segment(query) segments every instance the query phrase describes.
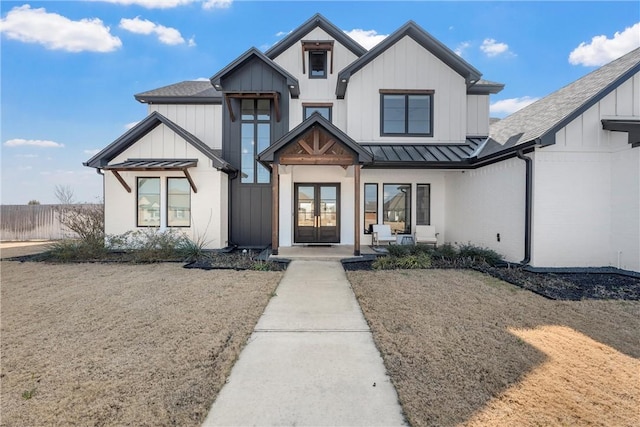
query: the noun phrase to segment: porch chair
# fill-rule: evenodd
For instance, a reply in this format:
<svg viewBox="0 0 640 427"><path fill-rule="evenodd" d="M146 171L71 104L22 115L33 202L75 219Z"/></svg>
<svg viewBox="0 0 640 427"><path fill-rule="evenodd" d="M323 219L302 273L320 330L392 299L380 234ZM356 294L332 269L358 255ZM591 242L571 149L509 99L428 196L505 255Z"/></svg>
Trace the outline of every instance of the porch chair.
<svg viewBox="0 0 640 427"><path fill-rule="evenodd" d="M374 224L373 227L372 238L374 246L379 246L379 242L396 242L397 238L396 234L392 233L390 225L386 224Z"/></svg>
<svg viewBox="0 0 640 427"><path fill-rule="evenodd" d="M437 236L440 234L436 232L435 226L427 225L416 225L414 235L414 244L424 243L425 244L430 244L436 247L437 245Z"/></svg>

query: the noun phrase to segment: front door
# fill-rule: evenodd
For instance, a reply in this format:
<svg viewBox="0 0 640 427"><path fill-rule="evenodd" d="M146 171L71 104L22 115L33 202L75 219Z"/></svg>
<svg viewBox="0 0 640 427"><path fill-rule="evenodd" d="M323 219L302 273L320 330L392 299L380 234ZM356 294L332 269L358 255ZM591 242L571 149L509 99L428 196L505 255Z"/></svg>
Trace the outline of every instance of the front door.
<svg viewBox="0 0 640 427"><path fill-rule="evenodd" d="M340 184L295 184L295 200L294 237L295 243L339 243L339 204Z"/></svg>

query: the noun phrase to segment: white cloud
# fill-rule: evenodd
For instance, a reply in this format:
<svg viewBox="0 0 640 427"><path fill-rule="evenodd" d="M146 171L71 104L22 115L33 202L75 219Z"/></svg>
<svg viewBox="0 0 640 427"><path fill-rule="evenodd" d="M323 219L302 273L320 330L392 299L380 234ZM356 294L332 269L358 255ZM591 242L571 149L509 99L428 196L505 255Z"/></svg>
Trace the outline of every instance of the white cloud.
<svg viewBox="0 0 640 427"><path fill-rule="evenodd" d="M23 6L15 7L7 13L6 17L0 20L0 32L4 33L8 38L28 43L35 43L40 44L51 50L62 50L72 52L90 51L95 52L111 52L122 46L121 39L110 34L110 28L97 18L74 21L55 13L48 13L44 8L32 9L28 4Z"/></svg>
<svg viewBox="0 0 640 427"><path fill-rule="evenodd" d="M389 35L383 34L378 34L376 30L353 29L349 31L345 31L346 34L352 38L366 49L370 49L386 38Z"/></svg>
<svg viewBox="0 0 640 427"><path fill-rule="evenodd" d="M469 48L471 45L471 43L466 41L459 44L458 45L455 49L454 52L459 56L463 56L465 50Z"/></svg>
<svg viewBox="0 0 640 427"><path fill-rule="evenodd" d="M203 9L225 9L229 8L232 4L234 0L204 0L202 5Z"/></svg>
<svg viewBox="0 0 640 427"><path fill-rule="evenodd" d="M594 36L589 44L583 42L570 53L569 57L569 61L572 65L595 66L600 66L620 57L634 49L640 46L640 21L632 26L626 28L621 32L616 32L611 39L604 35Z"/></svg>
<svg viewBox="0 0 640 427"><path fill-rule="evenodd" d="M498 55L510 53L508 44L500 42L498 42L494 39L489 38L484 40L480 48L487 56L492 57L498 56Z"/></svg>
<svg viewBox="0 0 640 427"><path fill-rule="evenodd" d="M60 148L64 147L64 144L52 141L46 140L38 140L16 139L10 139L3 144L7 147L18 147L27 146L45 148Z"/></svg>
<svg viewBox="0 0 640 427"><path fill-rule="evenodd" d="M490 113L498 115L508 115L513 113L535 102L541 98L526 96L523 97L506 99L494 102L490 106Z"/></svg>
<svg viewBox="0 0 640 427"><path fill-rule="evenodd" d="M134 121L136 122L132 122L125 124L124 128L127 130L131 129L139 123L139 121Z"/></svg>
<svg viewBox="0 0 640 427"><path fill-rule="evenodd" d="M83 150L83 153L87 155L93 156L99 152L100 152L100 149L86 149L88 150Z"/></svg>
<svg viewBox="0 0 640 427"><path fill-rule="evenodd" d="M145 19L140 19L140 16L132 19L123 18L120 22L120 28L138 34L148 35L155 34L161 43L169 45L185 44L185 40L177 29L157 24Z"/></svg>

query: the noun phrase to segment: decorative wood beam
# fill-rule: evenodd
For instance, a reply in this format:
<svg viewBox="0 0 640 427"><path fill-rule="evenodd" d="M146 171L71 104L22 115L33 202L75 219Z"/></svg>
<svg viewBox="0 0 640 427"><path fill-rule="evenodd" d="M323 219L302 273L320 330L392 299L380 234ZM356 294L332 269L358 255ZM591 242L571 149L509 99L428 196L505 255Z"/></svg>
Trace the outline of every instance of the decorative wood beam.
<svg viewBox="0 0 640 427"><path fill-rule="evenodd" d="M122 177L118 172L117 170L112 170L112 172L117 179L125 189L128 193L131 193L132 191L130 187L125 181Z"/></svg>
<svg viewBox="0 0 640 427"><path fill-rule="evenodd" d="M187 168L182 169L182 170L190 185L194 193L197 193L197 188L192 178L189 173Z"/></svg>

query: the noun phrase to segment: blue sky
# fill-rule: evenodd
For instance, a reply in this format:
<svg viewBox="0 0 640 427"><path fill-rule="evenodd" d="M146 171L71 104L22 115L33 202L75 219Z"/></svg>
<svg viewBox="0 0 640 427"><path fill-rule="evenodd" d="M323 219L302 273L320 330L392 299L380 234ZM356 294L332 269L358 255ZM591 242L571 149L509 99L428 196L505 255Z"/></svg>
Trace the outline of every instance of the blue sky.
<svg viewBox="0 0 640 427"><path fill-rule="evenodd" d="M0 1L1 73L1 137L2 177L0 201L4 204L25 204L32 199L55 204L55 185L71 186L78 201L96 201L102 197L102 180L93 169L82 166L82 162L125 132L128 126L146 117L146 105L134 101L133 94L181 81L208 78L252 46L265 50L318 11L367 47L412 19L483 73L483 78L506 84L504 91L492 97L492 116L502 117L552 92L640 45L640 4L636 1L612 2L456 2L345 1L285 2L222 0L91 0L83 1Z"/></svg>

